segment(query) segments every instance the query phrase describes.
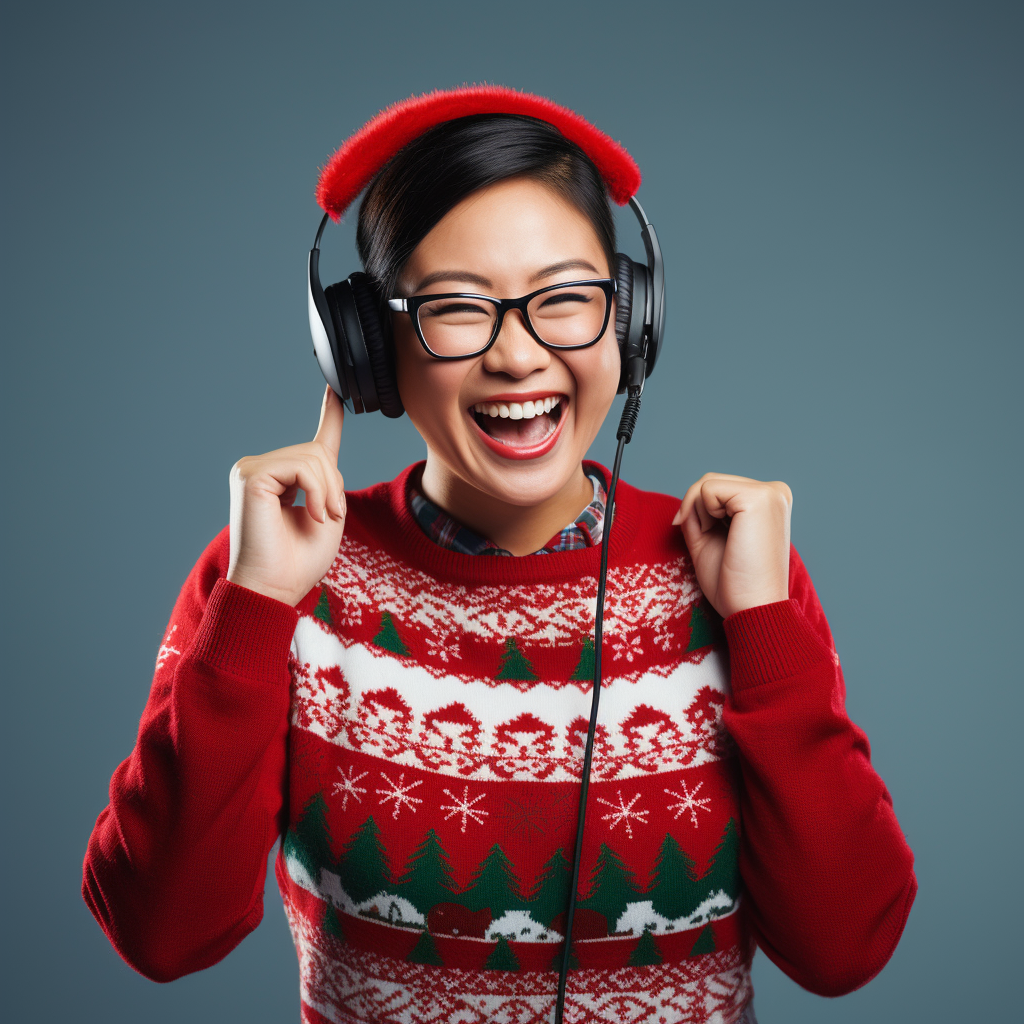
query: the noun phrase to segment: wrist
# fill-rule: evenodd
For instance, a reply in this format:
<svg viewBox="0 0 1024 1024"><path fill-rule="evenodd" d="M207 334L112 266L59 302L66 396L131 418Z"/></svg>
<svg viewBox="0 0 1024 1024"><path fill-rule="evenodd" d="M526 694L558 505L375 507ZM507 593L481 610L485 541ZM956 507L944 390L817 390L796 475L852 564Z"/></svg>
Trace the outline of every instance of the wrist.
<svg viewBox="0 0 1024 1024"><path fill-rule="evenodd" d="M731 593L721 601L721 607L715 605L716 609L723 618L748 610L788 600L789 596L788 579L763 587L740 593Z"/></svg>
<svg viewBox="0 0 1024 1024"><path fill-rule="evenodd" d="M226 581L260 595L280 602L294 608L301 600L305 592L296 595L291 592L281 588L270 586L264 582L247 575L244 570L234 567L226 574Z"/></svg>

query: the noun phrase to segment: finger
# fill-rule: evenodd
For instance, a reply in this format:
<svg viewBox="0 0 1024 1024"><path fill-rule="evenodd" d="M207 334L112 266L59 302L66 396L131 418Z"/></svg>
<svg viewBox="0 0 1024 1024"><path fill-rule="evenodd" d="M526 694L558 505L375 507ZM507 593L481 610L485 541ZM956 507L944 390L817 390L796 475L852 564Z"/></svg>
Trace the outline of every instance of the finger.
<svg viewBox="0 0 1024 1024"><path fill-rule="evenodd" d="M343 521L347 516L347 499L344 487L344 480L342 475L339 471L337 475L340 506L340 517Z"/></svg>
<svg viewBox="0 0 1024 1024"><path fill-rule="evenodd" d="M673 520L673 524L678 525L684 522L691 513L694 502L699 494L704 477L693 483L687 490L679 509L676 514Z"/></svg>
<svg viewBox="0 0 1024 1024"><path fill-rule="evenodd" d="M700 524L701 532L705 533L712 529L716 523L716 519L710 515L702 494L699 494L694 502L694 510L699 520Z"/></svg>
<svg viewBox="0 0 1024 1024"><path fill-rule="evenodd" d="M305 503L308 514L315 520L321 524L326 523L328 515L327 504L327 491L318 471L311 462L303 462L296 469L296 481L305 493L306 499Z"/></svg>
<svg viewBox="0 0 1024 1024"><path fill-rule="evenodd" d="M695 508L681 524L681 532L687 549L695 567L699 564L704 566L709 555L709 550L713 549L715 545L721 542L713 530L706 533L702 530L700 521Z"/></svg>
<svg viewBox="0 0 1024 1024"><path fill-rule="evenodd" d="M324 484L324 491L326 498L326 512L337 521L344 522L347 514L347 501L344 489L344 479L337 467L328 464L326 457L321 456L316 459L317 469Z"/></svg>
<svg viewBox="0 0 1024 1024"><path fill-rule="evenodd" d="M329 384L325 391L318 427L314 440L322 445L326 449L336 467L344 417L344 406Z"/></svg>
<svg viewBox="0 0 1024 1024"><path fill-rule="evenodd" d="M338 520L344 520L347 509L347 504L344 492L344 481L341 473L334 467L328 466L325 459L320 463L325 475L328 510L332 517Z"/></svg>
<svg viewBox="0 0 1024 1024"><path fill-rule="evenodd" d="M310 445L305 454L310 460L324 487L328 512L334 519L344 519L346 511L346 500L344 494L344 483L342 475L336 465L332 465L322 447Z"/></svg>
<svg viewBox="0 0 1024 1024"><path fill-rule="evenodd" d="M727 502L737 493L738 487L734 482L717 477L705 481L700 487L700 499L707 514L717 520L724 518L727 513Z"/></svg>
<svg viewBox="0 0 1024 1024"><path fill-rule="evenodd" d="M303 455L318 482L323 501L323 514L337 520L344 520L346 507L343 490L343 480L336 466L329 465L328 458L318 446L317 447ZM310 500L307 493L307 505Z"/></svg>

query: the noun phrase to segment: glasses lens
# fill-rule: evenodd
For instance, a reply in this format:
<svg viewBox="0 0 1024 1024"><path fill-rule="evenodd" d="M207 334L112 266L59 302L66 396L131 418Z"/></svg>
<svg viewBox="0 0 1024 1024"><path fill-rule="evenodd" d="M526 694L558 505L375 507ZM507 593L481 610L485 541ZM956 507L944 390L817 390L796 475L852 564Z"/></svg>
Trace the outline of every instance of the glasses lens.
<svg viewBox="0 0 1024 1024"><path fill-rule="evenodd" d="M458 356L477 352L487 345L492 334L498 310L492 303L474 298L457 297L432 300L420 306L418 314L419 326L424 340L431 351L440 356Z"/></svg>
<svg viewBox="0 0 1024 1024"><path fill-rule="evenodd" d="M607 298L604 290L600 286L571 284L565 287L543 292L530 301L528 308L530 319L538 335L546 344L554 346L574 346L590 344L599 337L605 322Z"/></svg>

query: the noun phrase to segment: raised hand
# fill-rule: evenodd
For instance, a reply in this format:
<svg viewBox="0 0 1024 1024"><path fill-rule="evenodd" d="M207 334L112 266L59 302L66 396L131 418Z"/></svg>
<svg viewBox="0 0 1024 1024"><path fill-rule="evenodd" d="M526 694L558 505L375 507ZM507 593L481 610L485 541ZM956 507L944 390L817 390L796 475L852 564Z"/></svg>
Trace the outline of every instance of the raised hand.
<svg viewBox="0 0 1024 1024"><path fill-rule="evenodd" d="M788 598L790 527L792 491L781 481L767 482L727 474L707 473L689 488L673 520L673 525L680 525L703 593L723 618L738 611Z"/></svg>
<svg viewBox="0 0 1024 1024"><path fill-rule="evenodd" d="M230 471L230 553L227 580L293 606L326 574L338 551L344 528L346 509L343 477L336 466L345 409L329 385L325 392L318 429L312 441L240 459ZM306 493L306 507L293 505L300 487Z"/></svg>

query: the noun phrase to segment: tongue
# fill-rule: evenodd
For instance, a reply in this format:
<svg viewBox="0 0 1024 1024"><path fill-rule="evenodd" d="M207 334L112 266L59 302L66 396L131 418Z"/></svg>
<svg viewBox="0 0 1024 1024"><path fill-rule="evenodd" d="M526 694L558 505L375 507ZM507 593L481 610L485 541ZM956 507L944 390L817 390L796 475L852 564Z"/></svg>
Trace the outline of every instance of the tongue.
<svg viewBox="0 0 1024 1024"><path fill-rule="evenodd" d="M513 420L486 416L478 416L478 422L489 435L501 443L514 447L529 447L541 443L549 434L554 426L551 414L543 414L530 419Z"/></svg>

